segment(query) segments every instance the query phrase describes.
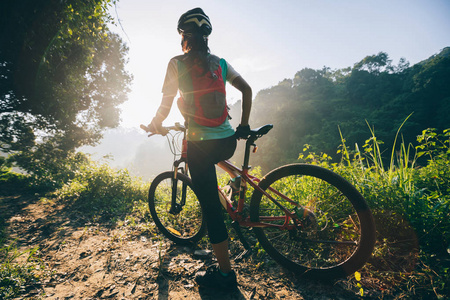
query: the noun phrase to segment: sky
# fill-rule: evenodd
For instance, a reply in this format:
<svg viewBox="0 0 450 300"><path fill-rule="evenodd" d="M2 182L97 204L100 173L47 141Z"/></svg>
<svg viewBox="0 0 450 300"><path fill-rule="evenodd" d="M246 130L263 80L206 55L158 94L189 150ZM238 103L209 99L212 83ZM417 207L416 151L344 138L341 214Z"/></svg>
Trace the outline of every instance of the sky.
<svg viewBox="0 0 450 300"><path fill-rule="evenodd" d="M176 27L180 15L192 8L201 7L210 18L213 29L209 39L210 52L226 59L252 87L254 96L261 90L275 85L286 78L293 78L295 73L305 68L320 69L325 66L334 69L350 67L369 55L386 52L395 65L403 57L413 65L437 53L445 47L450 46L450 0L293 0L257 0L197 1L175 0L156 1L152 0L121 0L110 11L116 22L117 26L111 26L112 31L119 33L129 48L127 69L134 77L128 101L122 105L122 128L138 128L140 124L149 124L161 101L161 90L168 62L174 56L182 54L180 40ZM240 94L230 85L227 89L227 99L231 104L240 99ZM165 125L182 120L174 105Z"/></svg>

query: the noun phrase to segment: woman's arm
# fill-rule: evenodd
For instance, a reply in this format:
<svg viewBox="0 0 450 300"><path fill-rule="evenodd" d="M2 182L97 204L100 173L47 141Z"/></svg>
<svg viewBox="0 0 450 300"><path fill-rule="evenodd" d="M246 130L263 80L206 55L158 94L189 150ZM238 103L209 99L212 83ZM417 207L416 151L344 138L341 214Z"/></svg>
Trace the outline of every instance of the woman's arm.
<svg viewBox="0 0 450 300"><path fill-rule="evenodd" d="M160 105L155 116L152 120L149 126L149 127L151 131L156 133L160 132L160 129L162 125L162 123L167 117L171 109L173 103L174 97L175 96L169 95L171 96L163 94L162 100Z"/></svg>
<svg viewBox="0 0 450 300"><path fill-rule="evenodd" d="M239 76L232 81L232 85L237 89L242 92L242 112L240 125L243 126L247 126L249 121L249 119L252 103L252 92L251 88L247 82L241 77L243 76Z"/></svg>

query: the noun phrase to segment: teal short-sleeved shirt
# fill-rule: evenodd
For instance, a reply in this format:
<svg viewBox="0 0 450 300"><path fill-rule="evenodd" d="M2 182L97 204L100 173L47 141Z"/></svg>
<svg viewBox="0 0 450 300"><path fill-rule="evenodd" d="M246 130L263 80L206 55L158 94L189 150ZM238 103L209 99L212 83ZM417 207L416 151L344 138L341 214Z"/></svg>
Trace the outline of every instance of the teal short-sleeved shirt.
<svg viewBox="0 0 450 300"><path fill-rule="evenodd" d="M197 141L219 139L230 137L234 134L234 130L227 119L219 126L215 127L210 127L202 126L194 122L189 120L189 125L187 137L188 141ZM162 91L164 95L175 97L179 90L178 81L178 62L180 55L171 59L168 66ZM232 83L234 79L240 76L226 61L224 58L220 59L220 64L222 71L222 76L225 83L228 82Z"/></svg>

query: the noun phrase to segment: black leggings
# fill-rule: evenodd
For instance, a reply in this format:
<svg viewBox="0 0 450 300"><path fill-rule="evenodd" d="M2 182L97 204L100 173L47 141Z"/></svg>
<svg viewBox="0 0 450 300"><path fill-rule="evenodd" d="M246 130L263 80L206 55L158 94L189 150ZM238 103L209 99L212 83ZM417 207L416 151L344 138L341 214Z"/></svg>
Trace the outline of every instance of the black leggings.
<svg viewBox="0 0 450 300"><path fill-rule="evenodd" d="M236 140L234 136L223 139L199 141L189 141L187 153L189 169L193 185L193 189L202 205L206 221L209 239L212 244L217 244L224 241L228 238L227 230L224 221L222 209L218 193L218 186L215 165L219 162L228 159L233 155L236 148Z"/></svg>

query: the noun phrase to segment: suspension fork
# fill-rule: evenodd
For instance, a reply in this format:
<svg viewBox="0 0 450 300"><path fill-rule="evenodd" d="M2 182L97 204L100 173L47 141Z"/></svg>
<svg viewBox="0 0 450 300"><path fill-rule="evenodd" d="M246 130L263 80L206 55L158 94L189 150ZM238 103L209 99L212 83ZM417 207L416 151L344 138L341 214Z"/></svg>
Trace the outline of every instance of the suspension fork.
<svg viewBox="0 0 450 300"><path fill-rule="evenodd" d="M188 182L184 181L182 183L182 192L180 204L183 208L186 202L187 190L187 183ZM183 162L185 162L185 166L183 171L181 172L187 176L188 174L188 165L186 161Z"/></svg>
<svg viewBox="0 0 450 300"><path fill-rule="evenodd" d="M187 190L187 182L183 181L182 180L181 198L180 203L177 203L178 187L178 179L177 179L179 167L180 164L183 163L185 164L184 168L181 168L181 173L187 176L188 175L187 152L187 145L186 136L184 136L183 139L182 151L182 155L180 159L174 162L174 169L172 181L172 186L171 188L172 192L171 203L171 207L169 213L177 215L183 208L186 202Z"/></svg>
<svg viewBox="0 0 450 300"><path fill-rule="evenodd" d="M181 172L185 175L188 176L188 171L187 152L187 144L186 133L185 131L183 135L182 146L182 152L181 157L175 169L178 169L178 166L180 162L184 162L184 168ZM187 191L187 182L183 181L182 188L181 202L180 203L181 207L185 206ZM177 173L176 171L174 174L175 178Z"/></svg>

